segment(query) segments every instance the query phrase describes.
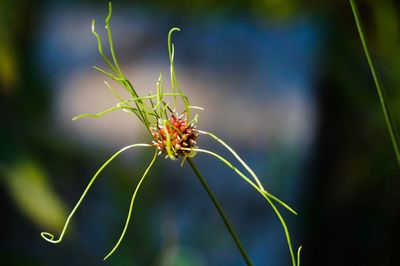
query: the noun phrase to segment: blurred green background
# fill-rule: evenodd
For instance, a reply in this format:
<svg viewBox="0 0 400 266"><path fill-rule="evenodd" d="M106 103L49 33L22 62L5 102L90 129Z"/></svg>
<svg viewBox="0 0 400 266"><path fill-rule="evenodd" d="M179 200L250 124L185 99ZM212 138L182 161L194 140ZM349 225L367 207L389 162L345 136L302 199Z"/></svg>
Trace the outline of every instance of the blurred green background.
<svg viewBox="0 0 400 266"><path fill-rule="evenodd" d="M168 78L167 34L170 27L177 26L183 30L174 35L176 70L183 89L190 97L192 104L206 107L199 115L199 128L216 133L234 147L258 174L267 188L299 212L298 218L284 211L295 247L303 244L302 265L396 265L400 218L400 175L376 92L356 30L349 3L344 1L259 0L255 1L158 0L154 1L113 1L114 13L111 24L118 57L126 74L142 94L153 91L160 71ZM58 235L67 216L97 168L119 148L132 143L152 141L137 120L123 112L111 114L100 119L88 119L72 122L71 118L78 113L102 111L116 102L103 84L104 76L91 68L93 64L103 67L91 29L91 19L96 19L98 32L104 36L104 19L107 13L107 1L56 1L0 0L0 169L1 234L0 261L4 265L245 265L217 213L188 166L166 160L159 160L140 191L128 233L116 253L105 263L102 258L113 245L121 232L133 190L153 153L143 148L128 152L112 163L100 176L75 216L63 242L53 246L40 238L40 232L49 231ZM237 176L214 159L199 154L195 159L224 207L255 265L290 265L290 258L282 229L270 207ZM359 1L371 48L381 72L397 126L400 120L400 3L394 0ZM203 137L199 139L199 146L227 154L215 143Z"/></svg>

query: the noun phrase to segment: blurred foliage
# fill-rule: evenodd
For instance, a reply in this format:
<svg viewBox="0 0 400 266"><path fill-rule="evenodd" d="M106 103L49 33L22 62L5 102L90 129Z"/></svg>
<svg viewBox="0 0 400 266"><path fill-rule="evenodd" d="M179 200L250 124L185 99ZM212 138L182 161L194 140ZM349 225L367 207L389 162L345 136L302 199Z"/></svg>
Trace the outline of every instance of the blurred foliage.
<svg viewBox="0 0 400 266"><path fill-rule="evenodd" d="M387 0L377 2L372 0L373 8L372 13L374 26L373 24L374 39L377 49L377 54L381 60L380 64L382 73L383 73L391 105L397 119L397 122L400 122L400 104L396 104L400 99L400 75L397 73L400 73L400 10L398 7L398 2Z"/></svg>
<svg viewBox="0 0 400 266"><path fill-rule="evenodd" d="M208 0L196 0L190 1L174 0L170 1L162 0L157 0L153 3L167 9L178 10L182 9L190 13L188 14L199 15L204 14L213 16L230 15L238 15L242 17L248 15L254 15L263 17L266 16L273 18L286 18L294 14L297 10L301 2L297 0L267 0L245 1L236 0L232 1L226 0L220 0L216 1Z"/></svg>
<svg viewBox="0 0 400 266"><path fill-rule="evenodd" d="M16 81L17 77L17 60L15 50L11 48L15 46L14 40L12 34L13 30L12 25L14 25L12 15L17 12L13 12L13 6L11 5L11 1L3 1L0 5L0 89L1 89L0 93L7 93L14 85Z"/></svg>
<svg viewBox="0 0 400 266"><path fill-rule="evenodd" d="M4 177L4 182L8 188L10 195L23 213L41 228L47 228L51 230L60 230L62 227L67 216L66 206L64 204L50 186L48 177L40 167L31 160L26 159L18 162L9 168L2 169L2 174Z"/></svg>

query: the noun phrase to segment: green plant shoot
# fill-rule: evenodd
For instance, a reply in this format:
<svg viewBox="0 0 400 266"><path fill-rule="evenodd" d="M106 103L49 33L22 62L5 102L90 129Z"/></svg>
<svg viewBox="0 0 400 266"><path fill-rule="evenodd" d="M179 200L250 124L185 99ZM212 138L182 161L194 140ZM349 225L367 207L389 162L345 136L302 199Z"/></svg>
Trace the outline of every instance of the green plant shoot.
<svg viewBox="0 0 400 266"><path fill-rule="evenodd" d="M168 36L168 52L169 56L171 89L169 93L165 91L161 73L156 83L156 93L140 96L132 84L125 76L119 65L114 48L110 23L112 12L112 6L109 2L109 13L105 20L105 25L111 58L105 55L100 35L95 31L95 20L92 21L92 32L97 40L98 50L106 65L107 69L94 66L96 70L101 72L129 93L130 98L126 99L119 94L117 90L109 82L105 81L105 85L119 101L116 105L97 113L89 113L76 116L72 120L77 120L88 117L99 118L118 109L134 114L145 127L152 140L148 143L134 144L124 147L111 156L98 170L92 178L68 217L58 239L52 233L42 232L41 236L50 243L60 243L67 231L71 219L77 210L94 182L106 166L110 163L119 155L126 150L141 147L154 150L154 155L133 192L124 227L117 241L104 258L104 261L113 254L121 243L127 231L132 214L133 206L141 186L160 154L172 160L182 159L182 165L187 160L218 211L243 258L247 265L253 265L244 248L229 222L222 208L192 159L199 153L207 154L219 160L232 170L266 200L276 214L283 228L286 237L292 264L294 266L300 266L300 246L296 256L293 249L289 231L284 219L279 210L277 204L296 215L298 215L292 208L265 189L257 175L231 147L215 135L209 132L197 129L198 114L191 116L191 109L198 110L203 108L190 105L189 100L182 91L175 72L174 61L175 50L171 40L172 34L180 29L175 27L170 30ZM202 135L213 139L228 150L247 173L240 171L234 164L215 152L199 148L196 141ZM183 105L183 110L177 110L178 105Z"/></svg>

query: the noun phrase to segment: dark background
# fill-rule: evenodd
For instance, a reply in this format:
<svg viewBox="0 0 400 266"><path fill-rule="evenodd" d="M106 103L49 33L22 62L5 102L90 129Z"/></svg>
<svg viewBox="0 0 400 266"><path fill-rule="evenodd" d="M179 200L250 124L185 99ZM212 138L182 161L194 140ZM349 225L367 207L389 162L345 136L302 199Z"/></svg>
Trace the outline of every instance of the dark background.
<svg viewBox="0 0 400 266"><path fill-rule="evenodd" d="M111 23L118 57L125 72L141 93L153 92L160 70L168 83L168 64L166 37L170 27L179 26L183 31L174 35L176 67L178 78L193 104L206 107L199 115L199 128L216 133L238 151L261 178L267 188L299 212L297 217L282 209L291 231L294 249L303 244L302 265L397 265L400 214L399 203L400 174L372 78L357 34L349 3L345 1L270 0L266 1L199 1L160 0L156 1L113 1L114 13ZM151 152L142 148L128 152L112 163L100 176L75 216L63 242L53 246L40 238L40 232L49 231L58 236L66 217L97 168L120 147L137 142L151 142L150 138L137 119L117 112L101 118L72 122L70 118L79 113L100 111L116 103L103 84L104 76L92 69L93 64L103 67L95 40L90 31L91 19L95 18L98 32L105 37L103 21L107 13L107 1L18 1L0 0L0 172L1 232L0 261L5 265L245 265L208 198L188 166L167 160L159 160L139 193L128 232L120 247L108 261L101 261L121 233L133 187L151 158ZM271 209L248 185L220 163L204 155L194 158L221 202L255 265L290 265L290 257L282 229ZM371 49L380 70L397 126L400 118L400 7L396 0L370 1L359 2ZM224 150L203 136L198 146L226 154Z"/></svg>

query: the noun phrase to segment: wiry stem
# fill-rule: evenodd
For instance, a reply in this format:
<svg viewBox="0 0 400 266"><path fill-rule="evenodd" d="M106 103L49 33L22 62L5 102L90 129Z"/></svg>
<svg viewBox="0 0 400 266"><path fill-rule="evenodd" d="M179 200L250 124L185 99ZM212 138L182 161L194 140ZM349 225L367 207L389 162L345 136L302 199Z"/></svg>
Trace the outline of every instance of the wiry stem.
<svg viewBox="0 0 400 266"><path fill-rule="evenodd" d="M176 31L180 31L180 29L176 27L175 27L170 30L170 31L168 35L168 50L170 62L170 75L172 92L176 93L176 89L177 87L179 93L182 94L182 92L177 79L175 71L174 62L174 46L171 41L171 37L173 32ZM181 94L182 103L183 102L185 107L185 111L189 117L190 111L188 107L189 106L189 102L186 96L182 95ZM177 100L175 95L174 97L173 106L173 110L176 111L177 104Z"/></svg>
<svg viewBox="0 0 400 266"><path fill-rule="evenodd" d="M92 178L73 209L67 219L60 235L58 239L54 241L54 235L48 232L42 232L41 235L45 240L49 242L54 244L59 243L61 242L66 231L68 227L70 221L73 216L85 197L87 193L96 179L98 175L102 172L104 168L120 154L126 150L132 148L141 146L142 147L150 147L153 145L145 144L132 144L134 145L130 145L123 148L118 151L107 160L98 170Z"/></svg>
<svg viewBox="0 0 400 266"><path fill-rule="evenodd" d="M359 12L358 7L355 0L349 0L352 10L358 31L363 48L371 71L376 87L381 105L390 136L399 166L400 166L400 148L399 150L400 142L398 136L391 113L389 104L386 95L384 87L379 73L376 68L375 64L370 54L370 53L365 35L363 26Z"/></svg>
<svg viewBox="0 0 400 266"><path fill-rule="evenodd" d="M275 196L273 195L265 189L257 176L254 172L241 158L232 148L221 139L219 138L215 135L209 132L198 130L199 133L207 135L213 138L223 145L242 165L246 170L253 178L257 184L260 193L265 195L279 203L291 212L297 216L297 212L292 209L292 208ZM254 187L255 187L255 183L250 184ZM245 179L247 182L249 181Z"/></svg>
<svg viewBox="0 0 400 266"><path fill-rule="evenodd" d="M302 247L301 245L298 249L297 254L297 265L295 266L300 266L300 258Z"/></svg>
<svg viewBox="0 0 400 266"><path fill-rule="evenodd" d="M105 260L113 254L120 244L122 240L123 239L128 227L132 212L133 205L138 191L139 191L141 185L147 175L147 174L153 165L157 156L157 149L153 157L153 158L142 176L137 186L136 187L132 197L131 200L129 209L124 228L117 242L110 252L105 256L103 260Z"/></svg>
<svg viewBox="0 0 400 266"><path fill-rule="evenodd" d="M244 168L248 171L255 181L260 189L264 191L266 191L265 190L262 184L259 179L254 172L239 156L232 148L219 138L215 135L209 132L199 130L199 133L201 133L209 136L213 138L220 143L227 149L231 152L234 157L242 164Z"/></svg>
<svg viewBox="0 0 400 266"><path fill-rule="evenodd" d="M191 158L187 158L187 160L205 190L216 208L222 219L225 225L233 239L235 243L247 265L253 265L249 257L243 247L241 243L229 221L222 207L217 199L211 190L206 181L203 177L198 168Z"/></svg>
<svg viewBox="0 0 400 266"><path fill-rule="evenodd" d="M278 217L284 230L291 257L293 266L296 266L296 260L295 255L293 251L290 234L287 225L280 212L276 206L268 196L255 184L239 170L227 160L223 157L220 155L210 151L202 149L192 148L193 151L205 153L213 156L221 161L233 170L247 182L261 194L268 202L270 206L271 206Z"/></svg>

